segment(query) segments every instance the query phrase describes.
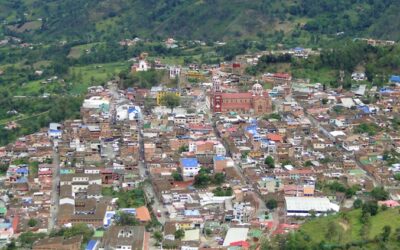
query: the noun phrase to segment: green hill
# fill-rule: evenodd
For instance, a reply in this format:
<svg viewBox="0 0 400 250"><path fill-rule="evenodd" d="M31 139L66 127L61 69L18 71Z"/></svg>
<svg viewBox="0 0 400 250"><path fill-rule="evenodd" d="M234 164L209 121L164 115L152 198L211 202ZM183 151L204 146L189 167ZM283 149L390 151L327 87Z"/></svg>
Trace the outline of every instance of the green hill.
<svg viewBox="0 0 400 250"><path fill-rule="evenodd" d="M384 211L379 211L379 213L373 216L368 216L363 222L361 209L346 212L342 212L336 215L312 219L304 223L299 231L290 234L283 237L278 237L273 240L266 249L358 249L400 249L400 215L398 209L388 209Z"/></svg>
<svg viewBox="0 0 400 250"><path fill-rule="evenodd" d="M400 38L399 17L400 6L397 0L288 0L281 1L277 0L62 0L0 0L0 17L3 33L8 34L15 34L36 40L75 39L93 40L123 38L138 36L143 37L163 37L170 36L187 39L218 40L241 37L258 37L278 35L281 30L289 37L297 38L306 35L334 35L338 32L343 32L349 36L370 36L396 40Z"/></svg>

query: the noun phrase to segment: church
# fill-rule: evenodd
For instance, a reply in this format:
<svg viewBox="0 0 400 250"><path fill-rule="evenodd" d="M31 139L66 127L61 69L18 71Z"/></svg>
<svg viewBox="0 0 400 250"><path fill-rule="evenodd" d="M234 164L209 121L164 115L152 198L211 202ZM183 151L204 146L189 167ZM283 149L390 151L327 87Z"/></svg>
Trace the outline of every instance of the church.
<svg viewBox="0 0 400 250"><path fill-rule="evenodd" d="M212 112L216 112L225 113L234 112L242 114L247 114L260 115L272 112L272 102L267 92L263 89L262 85L258 84L254 84L250 92L246 92L232 93L222 92L220 88L220 81L217 77L213 77L213 91L212 91L210 104Z"/></svg>

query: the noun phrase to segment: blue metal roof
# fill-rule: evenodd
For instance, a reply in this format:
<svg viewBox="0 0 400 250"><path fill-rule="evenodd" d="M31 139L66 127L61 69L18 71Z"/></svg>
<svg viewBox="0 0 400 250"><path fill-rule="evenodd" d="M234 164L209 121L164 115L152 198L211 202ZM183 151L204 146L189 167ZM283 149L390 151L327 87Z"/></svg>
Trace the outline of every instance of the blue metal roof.
<svg viewBox="0 0 400 250"><path fill-rule="evenodd" d="M392 75L390 79L390 82L400 83L400 76L394 75Z"/></svg>
<svg viewBox="0 0 400 250"><path fill-rule="evenodd" d="M197 167L198 166L198 162L197 158L181 158L181 165L186 168L195 167Z"/></svg>
<svg viewBox="0 0 400 250"><path fill-rule="evenodd" d="M367 114L371 113L368 106L358 106L358 109Z"/></svg>
<svg viewBox="0 0 400 250"><path fill-rule="evenodd" d="M184 213L185 216L200 216L200 214L199 210L185 210Z"/></svg>
<svg viewBox="0 0 400 250"><path fill-rule="evenodd" d="M28 169L26 168L18 168L16 171L16 173L21 174L28 174Z"/></svg>
<svg viewBox="0 0 400 250"><path fill-rule="evenodd" d="M225 157L224 156L220 156L216 155L218 156L214 156L214 161L218 161L225 160Z"/></svg>
<svg viewBox="0 0 400 250"><path fill-rule="evenodd" d="M86 250L94 250L98 241L94 240L90 240L87 245L86 248Z"/></svg>

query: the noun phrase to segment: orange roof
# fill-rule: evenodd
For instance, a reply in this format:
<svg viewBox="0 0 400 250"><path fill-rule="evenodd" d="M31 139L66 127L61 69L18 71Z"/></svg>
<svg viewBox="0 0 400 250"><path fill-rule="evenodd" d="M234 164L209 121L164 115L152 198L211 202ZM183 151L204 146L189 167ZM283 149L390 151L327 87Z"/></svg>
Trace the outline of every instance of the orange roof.
<svg viewBox="0 0 400 250"><path fill-rule="evenodd" d="M278 142L281 142L283 139L281 135L277 134L268 134L267 137L267 139Z"/></svg>
<svg viewBox="0 0 400 250"><path fill-rule="evenodd" d="M221 95L223 99L241 99L252 98L253 94L250 92L242 92L238 93L222 93Z"/></svg>
<svg viewBox="0 0 400 250"><path fill-rule="evenodd" d="M151 219L151 217L148 209L146 208L148 207L143 206L142 207L136 208L136 217L139 221L144 222L150 221Z"/></svg>

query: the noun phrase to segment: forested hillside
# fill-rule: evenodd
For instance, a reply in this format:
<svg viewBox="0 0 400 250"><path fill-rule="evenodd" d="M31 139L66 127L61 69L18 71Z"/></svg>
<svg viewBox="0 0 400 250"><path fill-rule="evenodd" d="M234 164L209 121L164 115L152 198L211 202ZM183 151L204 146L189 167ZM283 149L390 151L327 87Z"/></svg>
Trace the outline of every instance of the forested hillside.
<svg viewBox="0 0 400 250"><path fill-rule="evenodd" d="M236 37L260 37L282 33L293 38L300 37L311 33L315 36L328 35L334 36L339 32L343 32L347 36L372 36L377 38L394 39L400 39L399 17L400 5L398 0L248 0L61 0L0 0L0 18L3 34L14 34L35 40L73 39L98 40L105 40L138 36L143 37L173 36L179 38L209 40L218 40Z"/></svg>

